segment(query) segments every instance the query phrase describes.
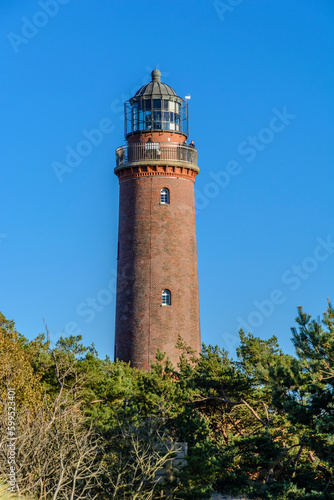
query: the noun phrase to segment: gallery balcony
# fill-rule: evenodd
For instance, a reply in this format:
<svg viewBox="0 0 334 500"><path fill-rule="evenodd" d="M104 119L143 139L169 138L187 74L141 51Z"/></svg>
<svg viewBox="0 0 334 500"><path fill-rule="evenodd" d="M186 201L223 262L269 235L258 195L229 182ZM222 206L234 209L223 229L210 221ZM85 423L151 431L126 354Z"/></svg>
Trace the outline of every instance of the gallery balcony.
<svg viewBox="0 0 334 500"><path fill-rule="evenodd" d="M183 167L194 170L196 173L200 170L197 166L197 151L195 147L184 144L168 142L148 142L144 143L133 143L116 148L116 164L115 173L122 169L134 167L142 165L149 166L166 166Z"/></svg>

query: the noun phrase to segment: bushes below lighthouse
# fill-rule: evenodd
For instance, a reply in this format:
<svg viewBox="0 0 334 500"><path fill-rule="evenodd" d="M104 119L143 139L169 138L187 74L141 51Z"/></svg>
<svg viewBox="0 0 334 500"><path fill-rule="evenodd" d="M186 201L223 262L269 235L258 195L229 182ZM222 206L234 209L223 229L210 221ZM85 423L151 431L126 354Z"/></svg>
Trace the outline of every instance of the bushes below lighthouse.
<svg viewBox="0 0 334 500"><path fill-rule="evenodd" d="M329 306L321 321L314 321L299 307L296 327L293 331L293 342L296 348L296 357L282 353L275 337L263 340L240 331L240 343L235 361L225 351L213 346L203 346L200 358L196 359L187 345L179 338L180 361L177 367L173 366L160 351L149 372L133 369L126 363L99 359L94 346L84 347L79 336L59 340L53 348L40 336L30 342L17 332L13 323L0 314L0 456L0 480L11 488L10 492L33 498L85 498L146 499L171 498L189 500L207 500L213 491L262 499L333 499L332 471L334 466L333 413L334 372L334 310ZM188 444L186 460L175 458L184 442ZM11 449L7 446L12 436Z"/></svg>

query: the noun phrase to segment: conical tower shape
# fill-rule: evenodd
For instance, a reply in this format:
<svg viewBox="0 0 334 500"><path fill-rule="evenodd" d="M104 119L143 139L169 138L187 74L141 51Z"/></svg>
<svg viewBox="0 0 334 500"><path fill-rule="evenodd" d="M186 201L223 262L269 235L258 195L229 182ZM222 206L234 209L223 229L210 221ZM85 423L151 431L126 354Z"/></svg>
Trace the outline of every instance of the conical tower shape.
<svg viewBox="0 0 334 500"><path fill-rule="evenodd" d="M170 86L161 81L161 73L157 69L152 72L152 81L142 87L125 105L125 132L126 144L116 149L116 166L115 171L120 183L116 318L115 349L115 358L131 363L134 367L148 370L159 349L166 354L176 367L180 353L176 346L178 335L199 355L200 349L200 326L194 190L195 178L199 171L197 164L197 151L193 144L187 146L188 128L188 110L187 101L180 98Z"/></svg>

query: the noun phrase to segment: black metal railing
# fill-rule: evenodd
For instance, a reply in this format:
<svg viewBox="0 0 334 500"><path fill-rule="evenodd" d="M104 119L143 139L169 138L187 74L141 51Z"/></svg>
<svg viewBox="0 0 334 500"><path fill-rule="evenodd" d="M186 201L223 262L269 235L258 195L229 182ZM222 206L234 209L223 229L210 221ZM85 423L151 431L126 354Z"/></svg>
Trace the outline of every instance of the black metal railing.
<svg viewBox="0 0 334 500"><path fill-rule="evenodd" d="M174 162L173 161L189 163L197 167L197 151L195 147L177 143L145 142L147 143L135 143L122 146L116 149L116 167L120 167L137 162L139 163L147 161L160 161L158 160Z"/></svg>

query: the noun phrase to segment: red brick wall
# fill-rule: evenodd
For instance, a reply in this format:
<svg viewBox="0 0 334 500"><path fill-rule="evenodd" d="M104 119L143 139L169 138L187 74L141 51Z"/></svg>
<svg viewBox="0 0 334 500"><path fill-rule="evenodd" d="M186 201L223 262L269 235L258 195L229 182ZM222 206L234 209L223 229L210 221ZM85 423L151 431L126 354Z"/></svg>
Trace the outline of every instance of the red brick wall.
<svg viewBox="0 0 334 500"><path fill-rule="evenodd" d="M194 182L190 179L159 176L153 176L120 181L118 276L117 288L115 358L130 362L137 368L149 369L150 361L154 361L156 352L158 348L167 354L175 365L180 353L175 347L178 334L198 353L200 352L200 329L196 237L194 198ZM163 289L169 289L171 293L171 306L161 306L161 294ZM165 187L170 190L170 205L160 204L160 190Z"/></svg>

